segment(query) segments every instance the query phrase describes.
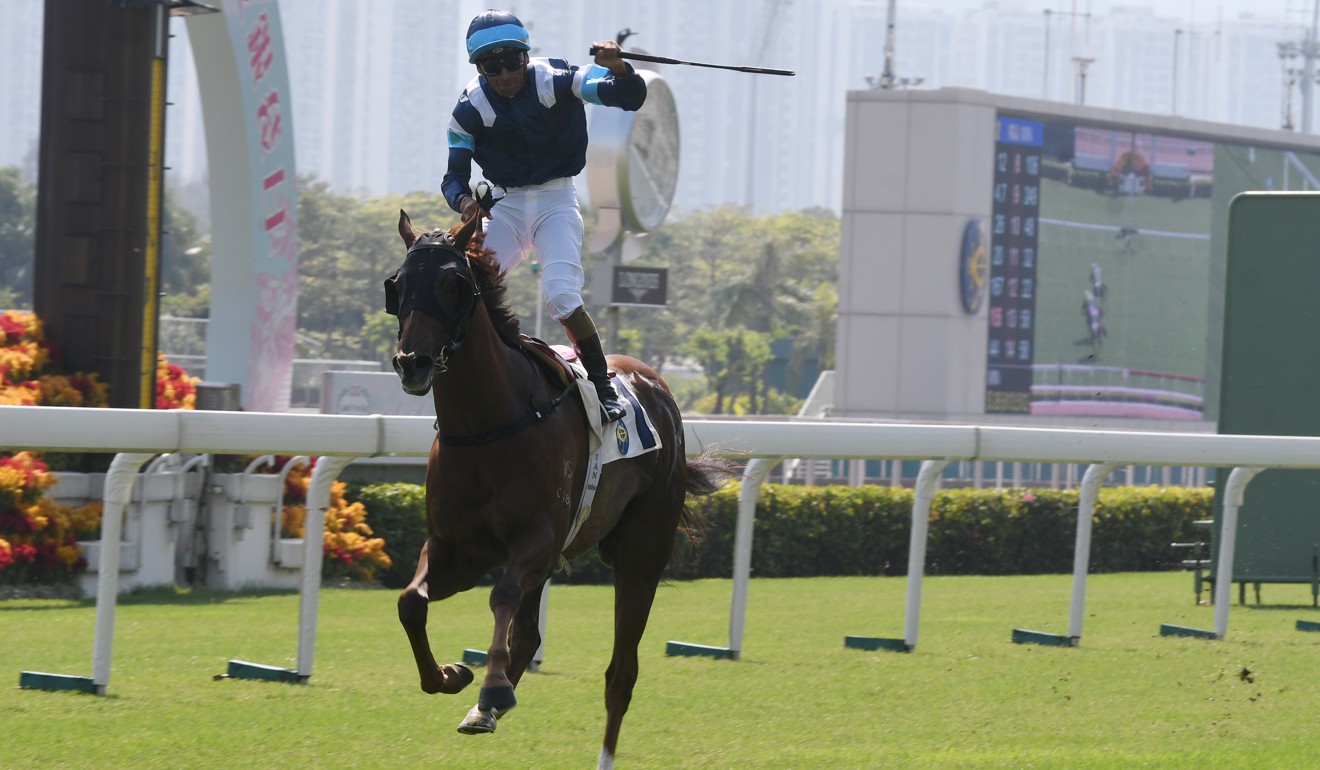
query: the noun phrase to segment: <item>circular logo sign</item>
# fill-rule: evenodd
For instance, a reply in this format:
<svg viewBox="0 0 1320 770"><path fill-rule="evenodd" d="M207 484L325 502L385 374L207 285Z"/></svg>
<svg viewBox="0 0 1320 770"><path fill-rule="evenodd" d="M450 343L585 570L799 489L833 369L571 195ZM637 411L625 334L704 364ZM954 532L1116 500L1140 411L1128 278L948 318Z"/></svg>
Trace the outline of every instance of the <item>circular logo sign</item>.
<svg viewBox="0 0 1320 770"><path fill-rule="evenodd" d="M961 304L965 313L974 315L978 313L983 303L988 275L988 260L982 236L980 220L972 219L965 224L962 236L958 265Z"/></svg>

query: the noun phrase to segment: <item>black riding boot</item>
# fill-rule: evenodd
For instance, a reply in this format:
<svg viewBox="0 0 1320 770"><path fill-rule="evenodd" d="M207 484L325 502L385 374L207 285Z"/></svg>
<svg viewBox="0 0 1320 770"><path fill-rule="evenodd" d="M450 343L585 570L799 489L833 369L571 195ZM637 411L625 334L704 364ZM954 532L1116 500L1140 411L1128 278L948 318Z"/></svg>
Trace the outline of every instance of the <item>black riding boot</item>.
<svg viewBox="0 0 1320 770"><path fill-rule="evenodd" d="M625 408L609 378L607 367L599 335L595 334L589 337L576 342L575 347L582 362L587 371L588 378L594 385L601 404L604 423L615 422L624 416Z"/></svg>
<svg viewBox="0 0 1320 770"><path fill-rule="evenodd" d="M572 342L588 374L588 378L595 386L602 408L603 424L617 421L624 416L625 408L610 380L600 338L593 320L583 307L579 307L560 321Z"/></svg>

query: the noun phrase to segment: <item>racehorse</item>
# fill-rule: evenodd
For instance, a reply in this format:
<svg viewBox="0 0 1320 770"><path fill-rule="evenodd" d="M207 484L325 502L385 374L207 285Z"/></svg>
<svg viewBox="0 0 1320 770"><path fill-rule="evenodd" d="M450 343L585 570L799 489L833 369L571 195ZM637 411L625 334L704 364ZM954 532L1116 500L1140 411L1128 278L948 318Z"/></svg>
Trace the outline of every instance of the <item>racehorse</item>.
<svg viewBox="0 0 1320 770"><path fill-rule="evenodd" d="M1079 363L1094 363L1099 356L1104 338L1108 335L1103 322L1103 309L1092 292L1088 289L1084 294L1084 301L1082 307L1082 312L1087 325L1088 337L1076 341L1075 345L1089 345L1092 352L1088 355L1080 358Z"/></svg>
<svg viewBox="0 0 1320 770"><path fill-rule="evenodd" d="M574 386L554 377L519 344L519 323L505 301L505 283L488 251L480 249L476 217L451 231L416 232L402 210L398 230L408 250L402 266L386 281L387 311L399 317L399 344L393 363L405 393L434 396L437 434L428 461L425 494L428 532L414 578L398 598L398 613L415 657L423 692L457 694L475 678L462 663L437 665L425 631L429 603L469 589L493 569L504 568L489 597L495 629L478 701L457 729L465 735L494 732L498 719L516 705L515 689L540 643L539 609L545 584L558 563L597 546L602 560L613 569L615 593L614 646L605 679L606 726L598 767L612 768L621 724L638 674L638 650L657 588L679 532L691 534L697 524L685 498L715 492L725 472L720 461L705 457L687 461L680 410L659 374L637 359L612 354L607 359L618 380L626 383L650 417L661 448L604 464L588 516L569 540L588 470L589 416Z"/></svg>

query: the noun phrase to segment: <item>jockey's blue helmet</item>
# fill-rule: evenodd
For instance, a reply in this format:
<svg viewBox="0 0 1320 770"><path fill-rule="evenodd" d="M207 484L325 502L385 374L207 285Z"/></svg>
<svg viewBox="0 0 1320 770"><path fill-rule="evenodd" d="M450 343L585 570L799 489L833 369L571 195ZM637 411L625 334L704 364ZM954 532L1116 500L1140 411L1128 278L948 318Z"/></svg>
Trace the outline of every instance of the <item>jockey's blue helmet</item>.
<svg viewBox="0 0 1320 770"><path fill-rule="evenodd" d="M485 55L502 53L507 49L526 51L530 50L528 31L517 17L507 11L497 10L487 10L472 19L466 37L466 42L470 63L475 63L477 59Z"/></svg>

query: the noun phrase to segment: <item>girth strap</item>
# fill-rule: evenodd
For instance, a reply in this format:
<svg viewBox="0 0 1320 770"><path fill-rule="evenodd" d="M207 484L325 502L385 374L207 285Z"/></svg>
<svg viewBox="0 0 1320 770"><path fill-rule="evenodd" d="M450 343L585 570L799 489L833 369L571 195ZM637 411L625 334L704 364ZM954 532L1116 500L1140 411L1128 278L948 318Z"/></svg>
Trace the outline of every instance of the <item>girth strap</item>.
<svg viewBox="0 0 1320 770"><path fill-rule="evenodd" d="M545 420L577 387L576 383L570 383L558 396L538 408L533 404L527 414L512 423L482 434L470 435L451 435L438 432L438 418L436 424L438 441L444 446L472 446L486 443L509 437L537 423Z"/></svg>

